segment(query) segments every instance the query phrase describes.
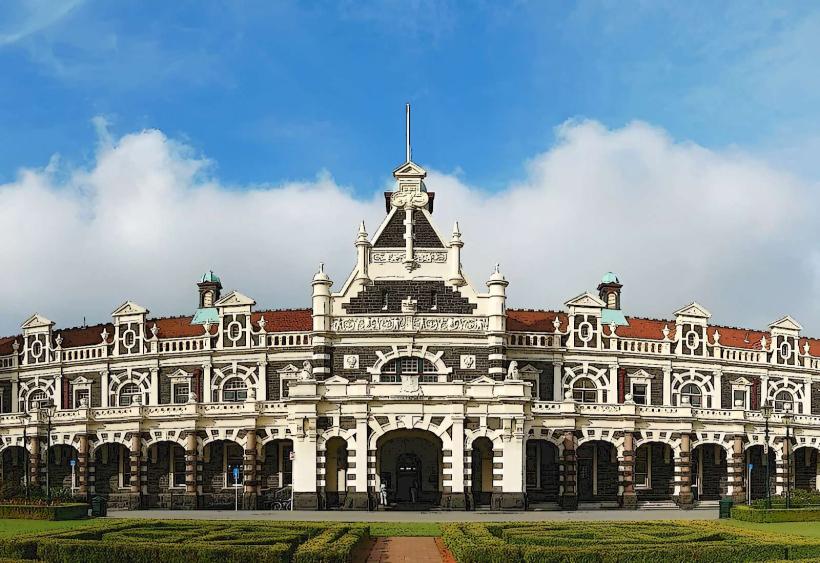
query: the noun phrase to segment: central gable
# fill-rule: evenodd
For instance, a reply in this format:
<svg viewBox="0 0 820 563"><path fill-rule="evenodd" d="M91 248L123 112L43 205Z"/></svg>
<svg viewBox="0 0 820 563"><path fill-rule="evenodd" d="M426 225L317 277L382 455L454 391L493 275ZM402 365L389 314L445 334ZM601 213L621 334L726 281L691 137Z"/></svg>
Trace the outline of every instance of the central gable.
<svg viewBox="0 0 820 563"><path fill-rule="evenodd" d="M403 248L405 244L404 214L395 210L373 244L373 248ZM419 248L444 248L444 245L427 218L426 214L417 209L413 214L414 225L413 229L415 246Z"/></svg>

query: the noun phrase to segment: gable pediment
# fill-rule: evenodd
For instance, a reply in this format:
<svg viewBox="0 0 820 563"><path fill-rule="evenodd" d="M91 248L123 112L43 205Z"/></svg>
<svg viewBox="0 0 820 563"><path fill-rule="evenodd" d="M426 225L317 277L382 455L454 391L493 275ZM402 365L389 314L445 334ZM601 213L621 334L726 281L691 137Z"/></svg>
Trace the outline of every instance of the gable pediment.
<svg viewBox="0 0 820 563"><path fill-rule="evenodd" d="M630 379L643 380L647 380L654 379L655 375L648 372L642 369L639 369L629 374Z"/></svg>
<svg viewBox="0 0 820 563"><path fill-rule="evenodd" d="M493 385L497 382L485 374L469 382L471 384Z"/></svg>
<svg viewBox="0 0 820 563"><path fill-rule="evenodd" d="M113 317L132 315L145 315L149 312L147 309L131 301L127 301L119 306L112 314Z"/></svg>
<svg viewBox="0 0 820 563"><path fill-rule="evenodd" d="M408 161L397 167L393 172L394 177L405 176L425 178L427 174L426 170L412 161Z"/></svg>
<svg viewBox="0 0 820 563"><path fill-rule="evenodd" d="M349 384L349 380L339 375L335 375L323 381L325 385L345 385Z"/></svg>
<svg viewBox="0 0 820 563"><path fill-rule="evenodd" d="M52 321L41 315L37 313L28 318L20 327L25 330L37 328L48 327L54 325Z"/></svg>
<svg viewBox="0 0 820 563"><path fill-rule="evenodd" d="M295 375L301 369L291 363L283 368L277 370L277 373L284 376L291 375Z"/></svg>
<svg viewBox="0 0 820 563"><path fill-rule="evenodd" d="M237 291L233 290L214 304L218 307L250 306L257 304L254 300Z"/></svg>
<svg viewBox="0 0 820 563"><path fill-rule="evenodd" d="M703 319L709 319L712 315L707 309L696 302L693 302L688 305L680 309L673 314L677 317L691 317Z"/></svg>
<svg viewBox="0 0 820 563"><path fill-rule="evenodd" d="M526 364L525 366L519 369L519 374L524 375L537 376L541 374L543 370L539 370L530 364Z"/></svg>
<svg viewBox="0 0 820 563"><path fill-rule="evenodd" d="M71 380L71 385L75 386L79 386L90 385L94 382L81 375Z"/></svg>
<svg viewBox="0 0 820 563"><path fill-rule="evenodd" d="M799 333L803 328L796 320L789 315L787 315L769 325L770 329L778 329L782 331L795 333Z"/></svg>
<svg viewBox="0 0 820 563"><path fill-rule="evenodd" d="M730 382L734 386L751 386L752 384L749 380L742 376Z"/></svg>
<svg viewBox="0 0 820 563"><path fill-rule="evenodd" d="M585 292L566 302L565 301L565 306L570 307L578 307L601 308L605 307L606 305L602 300L589 292Z"/></svg>

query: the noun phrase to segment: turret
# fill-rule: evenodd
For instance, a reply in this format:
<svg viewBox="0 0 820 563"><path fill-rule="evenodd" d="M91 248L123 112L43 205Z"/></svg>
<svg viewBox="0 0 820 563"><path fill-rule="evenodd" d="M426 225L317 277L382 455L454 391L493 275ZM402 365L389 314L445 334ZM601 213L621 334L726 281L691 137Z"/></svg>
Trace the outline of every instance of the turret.
<svg viewBox="0 0 820 563"><path fill-rule="evenodd" d="M497 379L503 379L505 371L504 364L506 360L505 335L506 325L506 288L509 284L501 272L498 263L486 284L489 289L488 324L488 345L490 353L489 358L489 375Z"/></svg>
<svg viewBox="0 0 820 563"><path fill-rule="evenodd" d="M357 272L355 280L364 283L370 283L370 279L368 271L370 256L370 251L372 247L367 234L363 220L360 225L357 238L355 244L357 251Z"/></svg>
<svg viewBox="0 0 820 563"><path fill-rule="evenodd" d="M466 283L461 271L461 249L464 245L457 220L454 224L452 236L449 246L449 254L448 258L450 274L449 272L448 282L456 286L460 286Z"/></svg>
<svg viewBox="0 0 820 563"><path fill-rule="evenodd" d="M331 294L330 289L333 282L324 271L324 264L320 264L318 272L314 275L312 283L313 293L312 301L313 305L313 330L316 332L326 332L330 330L331 308Z"/></svg>
<svg viewBox="0 0 820 563"><path fill-rule="evenodd" d="M600 299L606 303L606 309L621 309L621 305L620 300L622 284L619 281L618 277L612 272L607 272L602 278L600 283L597 288L599 292Z"/></svg>
<svg viewBox="0 0 820 563"><path fill-rule="evenodd" d="M204 274L198 284L199 294L199 309L214 307L214 303L219 300L222 287L221 279L210 270Z"/></svg>

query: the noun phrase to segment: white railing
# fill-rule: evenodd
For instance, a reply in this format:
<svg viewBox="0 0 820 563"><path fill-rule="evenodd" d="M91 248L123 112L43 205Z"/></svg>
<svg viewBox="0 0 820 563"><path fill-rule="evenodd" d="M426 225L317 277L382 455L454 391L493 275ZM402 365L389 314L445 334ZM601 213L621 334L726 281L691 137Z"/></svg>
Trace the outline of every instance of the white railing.
<svg viewBox="0 0 820 563"><path fill-rule="evenodd" d="M163 354L178 353L197 352L211 349L211 336L202 336L200 337L165 339L159 340L159 353Z"/></svg>
<svg viewBox="0 0 820 563"><path fill-rule="evenodd" d="M638 339L616 338L609 341L612 343L611 348L617 351L628 353L632 353L656 355L668 355L670 352L670 343L665 341Z"/></svg>
<svg viewBox="0 0 820 563"><path fill-rule="evenodd" d="M93 360L108 357L108 345L104 344L95 345L73 348L66 348L61 350L62 360L66 362Z"/></svg>
<svg viewBox="0 0 820 563"><path fill-rule="evenodd" d="M288 333L275 333L267 334L267 346L276 348L285 347L311 346L311 337L310 333L302 332L290 332Z"/></svg>
<svg viewBox="0 0 820 563"><path fill-rule="evenodd" d="M761 351L748 350L742 349L721 347L717 349L720 351L719 357L727 361L731 361L749 363L765 363L766 359L765 353Z"/></svg>
<svg viewBox="0 0 820 563"><path fill-rule="evenodd" d="M547 348L551 349L560 348L560 336L552 334L540 333L513 332L508 335L507 340L508 346L513 347L524 347Z"/></svg>
<svg viewBox="0 0 820 563"><path fill-rule="evenodd" d="M5 356L0 356L0 369L4 369L11 368L15 366L15 354Z"/></svg>

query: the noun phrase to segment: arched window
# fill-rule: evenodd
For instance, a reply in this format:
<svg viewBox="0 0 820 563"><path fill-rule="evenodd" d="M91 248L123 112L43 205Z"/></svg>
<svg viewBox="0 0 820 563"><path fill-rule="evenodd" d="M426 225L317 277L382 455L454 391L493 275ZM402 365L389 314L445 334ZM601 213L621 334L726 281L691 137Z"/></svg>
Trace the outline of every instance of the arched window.
<svg viewBox="0 0 820 563"><path fill-rule="evenodd" d="M428 360L416 357L402 357L387 362L381 369L380 381L391 383L399 382L401 379L401 375L420 375L420 381L425 382L436 382L438 370L436 366Z"/></svg>
<svg viewBox="0 0 820 563"><path fill-rule="evenodd" d="M29 396L29 411L36 411L43 407L48 401L48 397L46 393L42 390L37 389L33 391Z"/></svg>
<svg viewBox="0 0 820 563"><path fill-rule="evenodd" d="M585 403L593 403L597 402L598 394L596 385L590 378L580 378L573 384L573 397L575 401Z"/></svg>
<svg viewBox="0 0 820 563"><path fill-rule="evenodd" d="M141 392L137 384L133 383L128 383L123 385L119 393L119 406L130 406L138 401L134 400L140 396Z"/></svg>
<svg viewBox="0 0 820 563"><path fill-rule="evenodd" d="M243 379L235 377L226 381L222 389L222 398L223 402L244 402L247 398L247 386Z"/></svg>
<svg viewBox="0 0 820 563"><path fill-rule="evenodd" d="M688 404L695 407L700 407L702 404L702 393L700 387L693 383L689 383L682 386L680 393L680 405L684 405Z"/></svg>
<svg viewBox="0 0 820 563"><path fill-rule="evenodd" d="M774 400L774 410L778 412L793 412L794 408L794 402L792 394L788 391L782 390L775 395Z"/></svg>

